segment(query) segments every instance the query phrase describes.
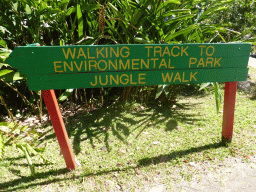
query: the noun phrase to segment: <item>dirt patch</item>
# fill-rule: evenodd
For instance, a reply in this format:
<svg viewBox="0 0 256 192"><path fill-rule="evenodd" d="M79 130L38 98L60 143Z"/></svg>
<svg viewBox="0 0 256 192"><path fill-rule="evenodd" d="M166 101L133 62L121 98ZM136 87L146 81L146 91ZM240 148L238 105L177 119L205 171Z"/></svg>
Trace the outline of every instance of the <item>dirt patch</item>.
<svg viewBox="0 0 256 192"><path fill-rule="evenodd" d="M194 174L191 181L186 181L183 179L179 182L172 184L172 189L168 190L163 185L158 187L158 192L171 191L178 191L199 192L203 191L212 192L221 192L225 191L239 192L241 191L246 192L250 192L256 190L256 156L249 157L244 157L246 158L238 157L231 157L223 161L216 164L214 163L203 162L199 163L189 163L188 166L192 166L194 169L199 170L198 174ZM153 192L157 187L152 189Z"/></svg>

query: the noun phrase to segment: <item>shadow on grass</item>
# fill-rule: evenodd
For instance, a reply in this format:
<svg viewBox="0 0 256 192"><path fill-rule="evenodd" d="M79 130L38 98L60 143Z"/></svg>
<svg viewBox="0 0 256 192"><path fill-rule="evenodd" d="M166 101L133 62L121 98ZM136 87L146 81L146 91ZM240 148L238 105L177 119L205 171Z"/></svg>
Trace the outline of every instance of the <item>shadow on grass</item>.
<svg viewBox="0 0 256 192"><path fill-rule="evenodd" d="M174 110L164 107L152 106L142 110L139 106L132 109L128 106L129 107L124 107L121 105L117 104L110 107L97 109L89 113L84 111L77 112L75 116L67 118L66 122L66 126L68 135L73 137L73 146L75 154L78 154L81 150L80 146L81 142L85 140L89 140L94 149L94 140L98 138L102 133L105 137L104 140L106 148L109 152L109 144L108 140L109 136L109 131L111 131L114 136L122 142L126 143L126 138L135 130L139 129L140 131L136 138L146 129L151 126L156 127L156 125L164 122L169 120L172 123L168 123L166 127L166 131L170 131L176 128L178 120L186 123L191 124L195 121L199 121L194 116L186 114L179 110ZM191 108L193 104L178 104L179 109L187 110ZM131 117L127 117L126 113L130 113L133 115ZM131 126L135 127L132 130ZM56 137L54 134L52 136Z"/></svg>
<svg viewBox="0 0 256 192"><path fill-rule="evenodd" d="M135 131L139 132L135 137L135 138L139 137L142 132L151 127L156 128L158 124L162 124L165 123L166 125L165 131L171 131L177 128L179 122L185 122L188 124L192 124L199 120L193 115L184 114L183 110L191 110L194 104L176 104L176 109L171 109L167 107L152 106L145 108L140 106L126 105L115 104L115 105L104 107L88 112L86 110L76 111L75 115L67 117L66 121L66 127L68 134L72 141L74 152L77 156L81 151L81 142L82 142L88 139L93 149L95 147L94 142L95 140L99 140L99 137L104 137L105 146L109 152L110 151L109 140L109 136L112 135L122 142L127 143L126 139ZM44 140L50 139L56 137L54 133L46 136Z"/></svg>
<svg viewBox="0 0 256 192"><path fill-rule="evenodd" d="M35 180L48 178L48 177L52 176L56 176L63 175L69 172L65 167L64 169L52 170L51 170L47 172L36 173L34 176L21 176L21 178L16 179L12 181L1 183L0 184L0 190L3 191L9 191L11 190L7 190L9 187L14 186L20 185L21 181L23 184L22 186L14 187L13 188L11 191L20 189L25 189L28 187L30 187L40 185L45 185L63 180L65 179L60 178L54 178L47 181L39 182L35 182ZM19 174L19 170L16 170L12 169L11 172L18 176ZM29 183L32 182L34 183ZM25 184L28 183L30 184Z"/></svg>
<svg viewBox="0 0 256 192"><path fill-rule="evenodd" d="M197 152L196 153L204 151L204 150L215 149L222 147L227 147L227 145L226 145L221 142L217 143L215 143L202 146L198 147L194 147L187 150L183 150L175 152L169 154L161 155L149 158L146 158L139 160L138 165L139 167L148 166L152 164L157 164L169 161L176 158L182 158L180 157L193 153Z"/></svg>
<svg viewBox="0 0 256 192"><path fill-rule="evenodd" d="M108 170L98 171L100 172L94 173L90 173L82 174L78 176L72 176L70 180L74 179L78 179L82 177L94 176L98 176L118 171L124 171L141 167L144 167L170 161L179 157L179 158L186 155L193 153L201 152L205 150L214 149L216 149L222 147L227 147L227 145L225 145L221 142L220 142L197 147L195 147L185 150L178 151L167 154L160 155L153 157L149 158L145 158L138 161L137 166L128 166L124 168L119 168ZM21 186L14 187L10 190L16 190L41 185L45 185L56 182L62 181L67 179L66 177L64 178L52 178L52 177L56 176L60 176L65 174L69 172L67 169L60 169L56 170L52 170L47 172L36 173L34 176L22 177L18 179L0 184L0 190L4 190L8 191L7 189L11 186L19 185L22 181L23 185ZM47 179L49 176L51 179L47 181L40 181L38 182L34 180L43 179ZM19 175L19 171L15 170L11 171L17 175Z"/></svg>

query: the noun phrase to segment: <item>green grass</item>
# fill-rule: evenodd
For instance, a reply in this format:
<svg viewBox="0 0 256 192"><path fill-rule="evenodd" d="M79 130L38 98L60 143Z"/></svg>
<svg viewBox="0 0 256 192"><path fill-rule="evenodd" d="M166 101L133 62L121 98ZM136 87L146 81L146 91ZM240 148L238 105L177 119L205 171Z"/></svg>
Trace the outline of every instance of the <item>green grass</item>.
<svg viewBox="0 0 256 192"><path fill-rule="evenodd" d="M249 73L251 76L251 80L255 82L256 82L256 68L250 67L249 68Z"/></svg>
<svg viewBox="0 0 256 192"><path fill-rule="evenodd" d="M8 190L35 191L133 191L137 190L146 191L156 184L165 184L170 190L173 183L183 180L190 181L196 175L200 176L201 172L188 164L192 162L199 163L210 162L206 168L210 171L214 171L215 165L229 157L234 156L246 157L255 153L256 122L255 115L256 102L243 93L237 92L234 132L232 144L225 146L221 145L221 135L222 113L216 114L215 100L212 93L190 97L180 96L178 102L173 109L153 106L147 107L134 103L121 106L117 104L106 108L96 109L90 113L84 110L77 111L75 115L69 115L65 120L67 130L78 161L83 165L72 171L66 171L64 159L61 154L52 126L45 127L47 133L41 145L47 144L47 149L44 153L45 157L55 164L43 164L37 157L33 157L36 173L35 177L30 176L28 165L24 156L11 148L6 149L5 159L0 164L0 190Z"/></svg>

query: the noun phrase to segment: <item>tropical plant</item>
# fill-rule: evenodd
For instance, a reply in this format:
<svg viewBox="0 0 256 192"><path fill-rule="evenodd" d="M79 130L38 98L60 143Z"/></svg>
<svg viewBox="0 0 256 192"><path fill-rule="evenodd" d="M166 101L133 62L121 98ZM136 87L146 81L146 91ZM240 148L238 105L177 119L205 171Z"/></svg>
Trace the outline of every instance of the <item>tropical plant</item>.
<svg viewBox="0 0 256 192"><path fill-rule="evenodd" d="M22 126L16 123L1 122L0 125L0 160L4 160L4 155L5 147L8 146L12 146L22 151L24 154L27 160L31 173L33 176L35 172L33 163L31 159L32 155L39 155L39 156L44 162L45 163L50 163L47 159L46 160L42 154L39 154L44 151L45 147L38 148L35 146L36 142L40 135L35 129L28 128L28 126Z"/></svg>

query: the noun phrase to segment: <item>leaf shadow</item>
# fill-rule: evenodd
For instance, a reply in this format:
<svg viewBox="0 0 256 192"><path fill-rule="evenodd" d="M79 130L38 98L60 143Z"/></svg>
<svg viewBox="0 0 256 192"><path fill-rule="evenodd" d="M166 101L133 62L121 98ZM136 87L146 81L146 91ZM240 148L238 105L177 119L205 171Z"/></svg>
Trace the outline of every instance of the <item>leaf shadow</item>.
<svg viewBox="0 0 256 192"><path fill-rule="evenodd" d="M151 127L158 128L157 124L165 124L165 131L171 131L178 128L178 122L185 122L189 124L193 124L200 119L192 115L184 114L184 110L188 110L192 108L194 104L179 104L178 109L171 109L164 107L154 106L150 106L142 109L139 107L127 108L120 104L116 104L109 107L100 108L90 112L86 112L85 110L76 113L76 115L67 118L66 123L66 127L68 134L72 139L73 148L76 155L81 152L81 142L88 140L93 148L95 148L94 140L100 140L100 138L103 134L105 146L109 152L110 150L109 135L111 134L120 141L127 144L127 138L135 131L140 131L135 137L135 139L139 137L143 131Z"/></svg>

